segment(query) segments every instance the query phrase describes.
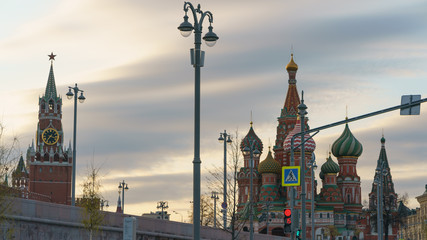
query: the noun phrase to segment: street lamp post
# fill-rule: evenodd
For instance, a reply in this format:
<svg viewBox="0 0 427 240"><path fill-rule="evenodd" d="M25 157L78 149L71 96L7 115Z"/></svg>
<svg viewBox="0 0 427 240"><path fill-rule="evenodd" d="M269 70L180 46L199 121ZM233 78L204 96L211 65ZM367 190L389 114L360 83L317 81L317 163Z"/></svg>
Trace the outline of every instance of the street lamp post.
<svg viewBox="0 0 427 240"><path fill-rule="evenodd" d="M195 37L195 48L190 50L191 54L192 63L195 69L195 93L194 138L194 149L193 172L193 227L194 225L193 236L195 240L200 240L200 167L201 163L200 156L200 69L203 65L203 61L204 53L201 49L201 43L202 25L203 21L206 16L209 18L209 31L203 38L207 46L214 46L219 37L212 31L213 27L210 25L213 21L213 15L210 11L203 12L198 4L196 10L190 2L184 2L184 13L185 11L184 21L178 28L180 31L182 36L188 37L194 29ZM194 26L188 22L188 18L187 14L188 10L191 10L194 22ZM200 20L199 20L196 13L200 14Z"/></svg>
<svg viewBox="0 0 427 240"><path fill-rule="evenodd" d="M69 87L68 86L69 90L66 94L67 98L70 100L74 97L74 116L73 137L73 145L72 176L72 194L71 205L75 207L75 197L76 169L76 133L77 113L77 98L81 104L82 103L84 102L86 98L82 95L84 91L78 88L77 83L75 83L75 87ZM80 96L77 96L80 91Z"/></svg>
<svg viewBox="0 0 427 240"><path fill-rule="evenodd" d="M226 133L226 131L225 129L223 133L220 133L220 137L218 138L219 142L223 142L224 144L224 170L223 197L222 209L223 215L223 223L224 229L227 229L227 183L226 179L227 173L227 143L231 145L232 141L229 134Z"/></svg>
<svg viewBox="0 0 427 240"><path fill-rule="evenodd" d="M378 239L382 239L383 237L383 229L384 225L383 220L383 200L383 193L384 195L383 189L383 185L384 185L383 181L383 177L387 175L387 172L384 165L383 161L378 168L376 168L377 177L374 181L374 182L377 186L377 225Z"/></svg>
<svg viewBox="0 0 427 240"><path fill-rule="evenodd" d="M259 157L260 153L260 152L255 146L256 141L254 140L250 140L249 143L249 147L247 146L243 149L243 153L246 155L250 154L250 194L249 198L250 212L249 217L250 215L250 240L253 240L254 236L253 219L254 215L253 208L253 175L254 161L254 157Z"/></svg>
<svg viewBox="0 0 427 240"><path fill-rule="evenodd" d="M109 201L107 200L101 199L100 201L100 205L102 212L103 210L104 205L107 209L109 206Z"/></svg>
<svg viewBox="0 0 427 240"><path fill-rule="evenodd" d="M128 189L128 185L124 180L121 182L119 182L119 187L118 185L119 191L119 195L121 191L122 195L122 203L121 210L122 208L122 213L124 213L124 193L126 189L126 192L129 188Z"/></svg>
<svg viewBox="0 0 427 240"><path fill-rule="evenodd" d="M301 219L302 235L302 239L306 239L306 199L305 178L305 146L304 141L305 121L305 116L307 113L306 108L307 110L307 106L304 104L303 91L302 94L301 102L298 106L301 124L301 159L300 163L301 169L301 195L300 193L301 199Z"/></svg>
<svg viewBox="0 0 427 240"><path fill-rule="evenodd" d="M314 201L314 181L315 175L314 177L314 172L317 168L315 157L314 153L312 153L312 158L309 163L309 167L311 168L311 222L312 236L312 240L316 239L315 238L315 217L314 208L315 210Z"/></svg>
<svg viewBox="0 0 427 240"><path fill-rule="evenodd" d="M213 191L211 197L213 200L214 198L214 228L216 228L216 222L217 224L216 215L216 200L219 199L218 194L218 192Z"/></svg>
<svg viewBox="0 0 427 240"><path fill-rule="evenodd" d="M301 145L302 159L304 156L304 143L305 145L304 135L306 134L315 133L309 138L311 138L322 130L330 128L347 123L364 119L370 117L382 114L392 111L401 109L401 115L417 115L417 111L419 114L419 108L421 103L427 102L427 98L420 99L420 95L411 95L411 99L409 102L404 102L400 105L380 110L348 119L329 124L319 127L310 129L306 131L303 131L304 127L304 117L301 118L301 132L294 135L291 139L291 167L294 163L294 150L296 149L294 146L294 141L296 137L301 136ZM301 190L302 206L305 206L305 195L304 177L305 173L304 170L305 164L302 164L301 169ZM305 207L303 207L302 210L303 212L301 222L302 220L302 229L303 239L305 239L306 224L305 223L306 216L305 215ZM304 110L307 108L303 102L303 93L301 103L298 107L300 115L305 115L307 112ZM291 209L293 210L295 205L294 200L295 194L291 187ZM291 239L294 239L293 232L291 232ZM294 232L295 225L292 226L292 231ZM419 99L418 100L412 99L412 96ZM411 110L408 113L402 110L407 110ZM296 222L292 221L293 224Z"/></svg>
<svg viewBox="0 0 427 240"><path fill-rule="evenodd" d="M161 215L163 221L164 218L164 209L167 209L168 207L168 202L166 201L161 201L157 203L157 209L161 209Z"/></svg>
<svg viewBox="0 0 427 240"><path fill-rule="evenodd" d="M268 200L266 201L264 206L267 211L266 220L266 235L270 234L269 233L269 217L270 213L269 211L271 206L271 202L272 201Z"/></svg>

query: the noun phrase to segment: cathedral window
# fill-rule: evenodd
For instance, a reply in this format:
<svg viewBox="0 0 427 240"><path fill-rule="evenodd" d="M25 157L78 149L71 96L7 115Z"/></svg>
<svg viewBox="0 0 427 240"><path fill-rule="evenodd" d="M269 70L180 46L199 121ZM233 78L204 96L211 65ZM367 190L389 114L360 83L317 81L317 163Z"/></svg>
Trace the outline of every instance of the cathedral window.
<svg viewBox="0 0 427 240"><path fill-rule="evenodd" d="M350 195L347 195L347 203L350 203Z"/></svg>
<svg viewBox="0 0 427 240"><path fill-rule="evenodd" d="M39 170L40 174L42 172L42 168L40 166Z"/></svg>
<svg viewBox="0 0 427 240"><path fill-rule="evenodd" d="M319 218L322 218L323 216L322 212L321 214L320 212Z"/></svg>
<svg viewBox="0 0 427 240"><path fill-rule="evenodd" d="M330 214L328 212L327 214L327 218L330 218Z"/></svg>

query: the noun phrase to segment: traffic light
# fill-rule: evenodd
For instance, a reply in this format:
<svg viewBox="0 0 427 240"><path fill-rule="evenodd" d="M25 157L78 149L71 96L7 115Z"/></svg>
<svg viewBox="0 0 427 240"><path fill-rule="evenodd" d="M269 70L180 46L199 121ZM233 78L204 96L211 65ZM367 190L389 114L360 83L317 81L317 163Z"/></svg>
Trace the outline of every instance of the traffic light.
<svg viewBox="0 0 427 240"><path fill-rule="evenodd" d="M289 233L292 232L291 226L292 222L291 216L292 214L291 209L284 209L284 231L285 233Z"/></svg>
<svg viewBox="0 0 427 240"><path fill-rule="evenodd" d="M299 228L296 233L296 237L297 239L301 239L301 231Z"/></svg>

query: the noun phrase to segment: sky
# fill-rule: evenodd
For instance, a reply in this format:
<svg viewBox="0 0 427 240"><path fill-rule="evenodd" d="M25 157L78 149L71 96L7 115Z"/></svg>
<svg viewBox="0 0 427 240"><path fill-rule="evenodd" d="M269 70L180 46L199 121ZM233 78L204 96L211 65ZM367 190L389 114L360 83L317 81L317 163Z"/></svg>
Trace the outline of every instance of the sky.
<svg viewBox="0 0 427 240"><path fill-rule="evenodd" d="M192 198L194 77L194 69L190 63L189 49L194 47L194 34L187 38L182 37L177 29L184 16L183 1L109 0L95 0L31 1L20 0L0 2L0 103L1 119L9 138L17 135L23 154L34 137L37 125L38 97L44 93L50 66L47 54L56 53L54 68L57 91L63 98L63 126L66 143L72 140L73 102L65 98L68 87L78 83L87 100L77 108L77 180L80 184L92 162L101 169L103 197L109 201L109 211L116 211L118 181L126 180L129 189L125 194L125 213L138 215L156 210L156 202L168 200L172 220L186 220ZM200 0L201 10L213 12L213 30L220 38L213 48L201 45L206 54L201 76L201 130L202 192L208 193L206 179L208 170L223 165L223 146L216 141L225 128L230 133L238 131L240 136L246 135L252 115L255 131L266 146L260 159L265 159L268 146L275 142L277 120L286 96L288 75L285 69L292 52L299 67L296 79L298 91L303 91L311 129L317 127L400 104L401 95L418 94L427 98L427 32L425 27L427 2L422 0L356 1L294 1L272 0L262 4L258 1L216 1ZM362 199L368 199L380 150L380 140L383 134L395 189L398 194L409 193L411 208L418 207L415 197L423 194L427 180L427 127L427 104L423 104L420 116L402 116L396 111L349 124L354 136L362 143L364 150L358 161L357 170L362 182ZM317 164L324 164L328 148L342 133L344 126L339 126L321 132L315 136ZM207 32L208 22L205 18L203 32ZM76 192L81 195L80 186Z"/></svg>

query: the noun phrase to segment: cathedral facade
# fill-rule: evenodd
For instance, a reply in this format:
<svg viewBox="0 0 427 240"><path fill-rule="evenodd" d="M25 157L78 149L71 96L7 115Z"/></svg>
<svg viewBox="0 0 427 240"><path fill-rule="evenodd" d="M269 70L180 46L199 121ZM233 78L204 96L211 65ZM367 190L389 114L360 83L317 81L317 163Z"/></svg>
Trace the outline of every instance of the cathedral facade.
<svg viewBox="0 0 427 240"><path fill-rule="evenodd" d="M291 59L286 68L289 77L288 88L284 105L279 116L275 144L272 149L268 150L267 157L261 161L259 156L253 156L254 164L251 172L250 157L243 150L252 144L261 154L264 150L262 140L256 135L252 121L248 132L241 142L241 148L244 158L244 164L237 176L239 188L239 203L238 210L240 214L240 221L244 226L243 231L249 231L249 223L250 175L252 171L253 185L253 192L252 201L254 206L253 223L255 233L285 236L290 236L284 233L284 209L290 208L290 187L282 187L281 183L282 175L282 167L289 166L298 166L305 165L305 173L306 205L302 206L301 186L296 186L295 209L300 211L304 206L306 210L306 239L329 239L332 231L341 239L369 239L367 235L375 235L377 230L370 227L371 222L367 222L366 219L373 216L362 210L361 180L357 172L357 162L363 151L363 146L353 135L347 123L345 124L342 134L332 145L329 155L321 166L319 177L321 184L320 192L317 192L318 180L314 181L314 194L310 190L312 186L312 171L309 164L316 147L315 141L306 133L305 140L304 159L301 159L301 147L294 148L294 163L291 163L291 138L297 133L301 132L302 123L305 128L309 129L307 117L303 123L298 116L298 107L300 100L296 84L296 75L298 67L291 54ZM301 137L297 135L294 139L294 146L298 146L301 141ZM312 236L311 225L312 217L315 222L315 236ZM314 217L310 213L312 198L315 206ZM395 197L394 189L386 189L390 195ZM390 174L387 184L392 184ZM337 159L333 159L332 154Z"/></svg>

